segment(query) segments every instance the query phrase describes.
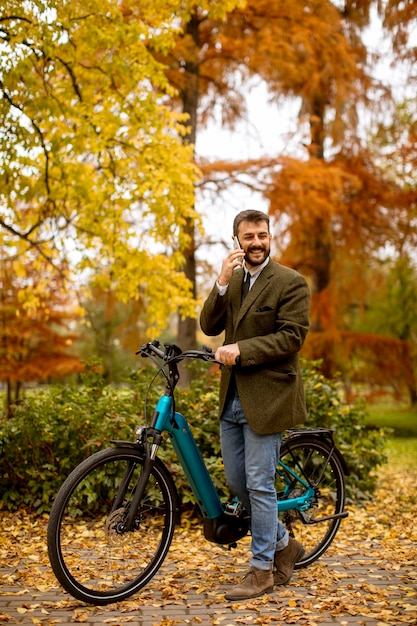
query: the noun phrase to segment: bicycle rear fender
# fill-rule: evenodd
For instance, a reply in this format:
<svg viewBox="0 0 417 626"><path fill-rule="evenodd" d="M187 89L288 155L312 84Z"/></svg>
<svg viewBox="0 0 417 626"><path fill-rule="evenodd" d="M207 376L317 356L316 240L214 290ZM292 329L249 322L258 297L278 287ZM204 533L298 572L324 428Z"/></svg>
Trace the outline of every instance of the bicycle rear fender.
<svg viewBox="0 0 417 626"><path fill-rule="evenodd" d="M334 429L319 427L304 427L300 428L288 429L282 442L282 446L284 446L286 442L305 436L310 436L329 441L334 446L333 435ZM334 447L333 453L339 460L344 473L347 477L351 474L348 466L344 457L338 448Z"/></svg>

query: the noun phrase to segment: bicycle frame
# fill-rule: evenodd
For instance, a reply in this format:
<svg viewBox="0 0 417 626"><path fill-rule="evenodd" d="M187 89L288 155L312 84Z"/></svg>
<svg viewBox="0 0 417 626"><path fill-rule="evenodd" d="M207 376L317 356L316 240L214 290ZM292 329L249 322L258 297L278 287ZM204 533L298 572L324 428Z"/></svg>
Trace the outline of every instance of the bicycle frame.
<svg viewBox="0 0 417 626"><path fill-rule="evenodd" d="M139 427L137 431L138 443L157 433L159 438L164 432L168 433L174 449L202 513L204 521L204 533L207 540L220 544L233 543L248 533L249 521L248 517L242 519L232 508L228 509L223 506L185 417L180 412L173 412L173 399L168 395L164 395L157 402L151 428ZM304 494L297 497L285 499L277 502L277 507L280 512L294 509L303 512L309 508L315 494L314 489L298 474L289 467L280 461L277 471L287 483L287 493L290 489L290 478L302 484L306 490ZM150 453L151 458L155 458L159 444L153 443Z"/></svg>
<svg viewBox="0 0 417 626"><path fill-rule="evenodd" d="M165 431L169 433L173 446L186 476L204 517L210 519L215 519L223 513L223 507L217 492L186 420L182 414L177 412L172 413L172 398L164 396L159 399L156 408L156 418L154 428L161 433Z"/></svg>
<svg viewBox="0 0 417 626"><path fill-rule="evenodd" d="M170 439L202 514L204 535L208 541L231 548L249 532L250 516L238 498L222 503L185 417L175 409L175 387L179 379L177 363L186 358L196 358L217 363L210 349L183 352L173 344L164 344L164 351L156 341L141 347L139 353L152 358L158 368L155 377L162 372L166 382L165 390L157 402L151 420L147 419L147 395L145 399L144 424L137 427L135 439L128 441L111 441L116 448L107 448L96 452L75 468L62 485L53 504L48 525L48 552L53 570L62 586L77 599L99 605L125 599L149 582L161 566L170 547L175 527L180 521L181 501L171 472L157 452L165 439ZM277 513L284 512L283 521L291 537L299 537L307 551L295 565L297 569L308 565L320 557L334 539L342 517L349 515L344 509L346 464L334 443L332 430L321 428L288 429L282 443L282 454L276 470ZM87 524L92 540L86 543L80 537L74 541L74 535L79 533L80 519ZM89 498L92 488L97 490L97 501L90 507Z"/></svg>
<svg viewBox="0 0 417 626"><path fill-rule="evenodd" d="M239 501L223 506L186 419L182 414L175 411L173 391L179 378L175 357L169 361L169 381L164 394L158 401L149 427L141 426L136 430L137 444L145 453L143 471L125 521L125 530L132 529L135 513L139 505L164 432L168 434L203 516L205 539L218 544L233 544L248 533L250 519L248 513L244 510ZM279 512L294 510L298 511L304 522L308 524L326 519L314 520L303 514L311 505L315 496L315 489L301 476L280 460L277 472L286 484L282 499L277 498L277 507ZM305 489L304 494L290 498L293 483L301 484ZM331 437L331 431L324 429L314 429L314 435ZM161 359L165 354L158 349L158 345L152 344L153 350ZM166 344L178 357L177 347L172 344ZM328 457L338 450L333 445ZM133 445L128 442L112 442L119 444ZM122 489L118 497L122 501L123 495ZM346 516L344 513L329 518ZM289 436L298 436L294 431ZM301 428L300 433L307 432Z"/></svg>
<svg viewBox="0 0 417 626"><path fill-rule="evenodd" d="M224 509L206 466L187 422L183 415L177 412L172 417L172 399L164 395L157 404L156 411L158 415L155 425L155 429L161 432L168 431L175 451L202 512L203 516L209 519L214 519L223 513ZM306 493L301 496L284 500L278 503L280 512L293 509L303 510L308 508L314 495L314 491L306 481L286 465L281 462L278 464L285 470L286 476L290 475L306 488Z"/></svg>

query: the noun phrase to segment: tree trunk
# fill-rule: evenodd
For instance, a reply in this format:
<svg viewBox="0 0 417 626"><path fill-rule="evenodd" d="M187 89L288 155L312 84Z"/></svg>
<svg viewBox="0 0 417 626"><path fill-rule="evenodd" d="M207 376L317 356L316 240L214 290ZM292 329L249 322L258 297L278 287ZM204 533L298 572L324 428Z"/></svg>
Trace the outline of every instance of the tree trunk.
<svg viewBox="0 0 417 626"><path fill-rule="evenodd" d="M316 332L322 332L324 328L322 316L327 304L324 301L325 293L330 281L330 273L332 256L331 243L328 230L330 226L324 222L323 218L318 217L316 221L316 225L313 231L315 239L313 246L314 250L315 268L315 272L312 278L311 309L312 313L311 320L311 331ZM320 96L309 103L311 112L310 117L310 126L311 142L309 146L309 150L310 158L324 160L324 129L325 103Z"/></svg>
<svg viewBox="0 0 417 626"><path fill-rule="evenodd" d="M6 384L6 405L5 407L7 420L11 417L12 397L12 385L10 379L7 379Z"/></svg>
<svg viewBox="0 0 417 626"><path fill-rule="evenodd" d="M185 82L182 93L183 112L188 114L189 118L188 123L190 131L183 141L195 145L197 128L197 112L199 97L199 64L198 60L199 42L199 21L196 14L187 25L185 35L192 43L189 56L185 63ZM188 248L184 252L185 261L183 271L192 284L192 297L196 298L196 272L195 249L195 226L193 221L188 220L184 231L189 235L190 241ZM195 318L187 317L178 321L178 345L184 350L196 348L197 321ZM190 370L181 367L181 385L186 386L190 383L192 376Z"/></svg>
<svg viewBox="0 0 417 626"><path fill-rule="evenodd" d="M22 383L18 380L15 384L9 379L7 379L6 384L6 395L5 410L7 419L10 419L12 417L14 408L18 403L20 399L22 387Z"/></svg>

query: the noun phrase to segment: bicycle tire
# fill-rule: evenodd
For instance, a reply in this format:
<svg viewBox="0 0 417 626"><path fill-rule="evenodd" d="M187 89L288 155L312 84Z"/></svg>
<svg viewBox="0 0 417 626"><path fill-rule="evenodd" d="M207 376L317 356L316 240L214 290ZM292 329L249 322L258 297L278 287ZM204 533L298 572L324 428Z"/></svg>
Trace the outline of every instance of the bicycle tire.
<svg viewBox="0 0 417 626"><path fill-rule="evenodd" d="M318 519L343 513L345 503L345 483L343 467L336 453L331 454L332 444L327 440L309 435L286 440L282 445L280 459L296 473L314 487L315 495L308 509L304 512L309 518ZM341 522L341 518L331 519L311 524L307 523L298 510L283 511L280 515L279 508L280 495L278 495L278 514L291 536L298 540L305 548L305 553L302 559L295 565L295 569L306 567L318 559L328 548L334 539ZM284 473L286 483L291 485L290 491L285 497L295 497L301 495L305 492L305 488L300 481L296 481ZM276 489L278 494L282 494L285 486L283 481L277 473Z"/></svg>
<svg viewBox="0 0 417 626"><path fill-rule="evenodd" d="M174 482L165 465L159 459L155 461L136 516L133 531L120 532L120 525L127 510L144 464L144 457L140 450L128 446L104 449L92 455L75 468L62 485L53 504L49 519L47 537L49 559L56 578L67 592L77 599L89 604L105 605L126 599L147 584L160 568L170 547L179 511L179 498ZM121 477L128 475L122 505L114 510L113 502L121 483Z"/></svg>

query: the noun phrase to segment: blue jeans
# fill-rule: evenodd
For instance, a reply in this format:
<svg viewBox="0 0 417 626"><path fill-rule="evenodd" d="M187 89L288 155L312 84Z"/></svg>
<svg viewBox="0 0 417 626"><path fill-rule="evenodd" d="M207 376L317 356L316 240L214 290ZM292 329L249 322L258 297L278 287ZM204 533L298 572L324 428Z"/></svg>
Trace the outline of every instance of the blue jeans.
<svg viewBox="0 0 417 626"><path fill-rule="evenodd" d="M288 545L289 536L285 526L278 520L277 507L277 497L275 487L275 471L279 457L282 434L260 435L254 432L248 424L242 409L237 391L228 401L221 417L220 428L222 454L227 482L233 494L239 497L251 517L251 547L252 557L249 564L263 570L270 569L274 559L275 550L281 550Z"/></svg>

